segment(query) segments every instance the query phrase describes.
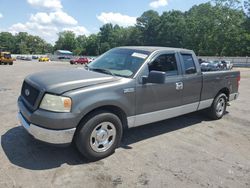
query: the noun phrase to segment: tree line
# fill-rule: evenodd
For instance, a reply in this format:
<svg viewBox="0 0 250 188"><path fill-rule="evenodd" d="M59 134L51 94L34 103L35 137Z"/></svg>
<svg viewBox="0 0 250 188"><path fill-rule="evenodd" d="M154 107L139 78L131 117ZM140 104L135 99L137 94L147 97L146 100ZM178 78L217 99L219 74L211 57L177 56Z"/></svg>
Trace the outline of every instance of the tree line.
<svg viewBox="0 0 250 188"><path fill-rule="evenodd" d="M250 0L245 0L243 6L241 0L212 0L214 1L193 6L190 10L184 12L176 10L165 11L160 16L158 12L151 10L144 12L141 16L137 18L137 22L135 26L128 27L124 28L117 25L107 24L103 25L98 33L87 36L83 35L77 36L71 31L65 31L58 34L58 39L53 46L47 43L39 37L29 35L26 33L21 33L14 35L7 32L0 33L0 47L16 53L50 53L58 49L70 50L76 55L99 55L114 47L121 46L142 45L159 46L163 46L193 49L198 55L217 56L250 56Z"/></svg>
<svg viewBox="0 0 250 188"><path fill-rule="evenodd" d="M0 32L0 50L5 51L10 51L11 53L18 54L42 54L49 53L53 51L53 46L38 36L32 36L25 32L19 32L18 34L14 35L8 32Z"/></svg>

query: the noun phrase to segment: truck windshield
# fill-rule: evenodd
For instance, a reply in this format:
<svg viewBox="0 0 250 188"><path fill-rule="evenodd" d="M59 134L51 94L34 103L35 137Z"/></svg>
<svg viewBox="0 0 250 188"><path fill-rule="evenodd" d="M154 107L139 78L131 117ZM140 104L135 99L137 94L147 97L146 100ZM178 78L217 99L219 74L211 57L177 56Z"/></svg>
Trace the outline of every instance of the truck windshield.
<svg viewBox="0 0 250 188"><path fill-rule="evenodd" d="M5 59L9 58L8 59L11 58L11 54L4 54L4 58L7 58Z"/></svg>
<svg viewBox="0 0 250 188"><path fill-rule="evenodd" d="M101 56L92 62L88 65L89 70L95 71L106 70L104 71L100 71L103 73L110 74L123 77L130 77L134 76L136 72L137 72L144 62L148 56L150 52L139 50L121 48L117 48L109 51L105 53Z"/></svg>

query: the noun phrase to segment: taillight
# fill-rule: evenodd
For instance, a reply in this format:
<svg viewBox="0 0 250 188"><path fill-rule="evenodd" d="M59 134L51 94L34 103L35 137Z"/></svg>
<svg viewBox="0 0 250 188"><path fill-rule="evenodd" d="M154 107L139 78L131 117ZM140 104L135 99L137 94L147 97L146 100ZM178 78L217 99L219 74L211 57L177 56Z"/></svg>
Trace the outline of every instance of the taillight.
<svg viewBox="0 0 250 188"><path fill-rule="evenodd" d="M239 89L240 82L240 78L241 80L240 73L237 78L237 86Z"/></svg>

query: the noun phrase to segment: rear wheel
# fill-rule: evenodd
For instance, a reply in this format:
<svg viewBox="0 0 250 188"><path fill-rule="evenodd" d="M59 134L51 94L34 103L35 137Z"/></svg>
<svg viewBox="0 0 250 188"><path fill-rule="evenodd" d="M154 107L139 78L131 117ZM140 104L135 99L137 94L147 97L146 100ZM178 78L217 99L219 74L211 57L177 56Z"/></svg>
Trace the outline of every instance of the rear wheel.
<svg viewBox="0 0 250 188"><path fill-rule="evenodd" d="M213 103L209 110L209 114L211 118L217 120L217 119L221 119L223 116L226 110L227 102L227 98L225 94L224 93L220 93L222 94L217 95L213 102Z"/></svg>
<svg viewBox="0 0 250 188"><path fill-rule="evenodd" d="M122 124L119 118L115 114L108 112L103 111L99 111L92 114L81 123L79 128L76 134L75 142L77 147L81 154L90 160L95 161L106 157L112 154L119 145L122 137L123 128L122 130Z"/></svg>

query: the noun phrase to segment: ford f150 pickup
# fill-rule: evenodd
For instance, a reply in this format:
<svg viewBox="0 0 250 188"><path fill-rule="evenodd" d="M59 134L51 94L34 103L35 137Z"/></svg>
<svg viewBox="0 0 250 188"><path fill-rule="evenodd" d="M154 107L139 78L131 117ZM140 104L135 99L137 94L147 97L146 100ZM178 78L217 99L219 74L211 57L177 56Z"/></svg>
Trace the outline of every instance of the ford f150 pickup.
<svg viewBox="0 0 250 188"><path fill-rule="evenodd" d="M119 145L125 129L139 126L175 117L192 112L207 109L207 113L214 119L220 119L224 115L228 102L237 99L240 77L240 72L234 71L201 72L197 57L192 50L161 47L117 47L103 54L83 69L69 69L36 73L25 77L18 102L19 111L18 116L23 127L35 138L41 141L53 144L66 145L74 142L81 153L90 160L97 160L111 155Z"/></svg>

